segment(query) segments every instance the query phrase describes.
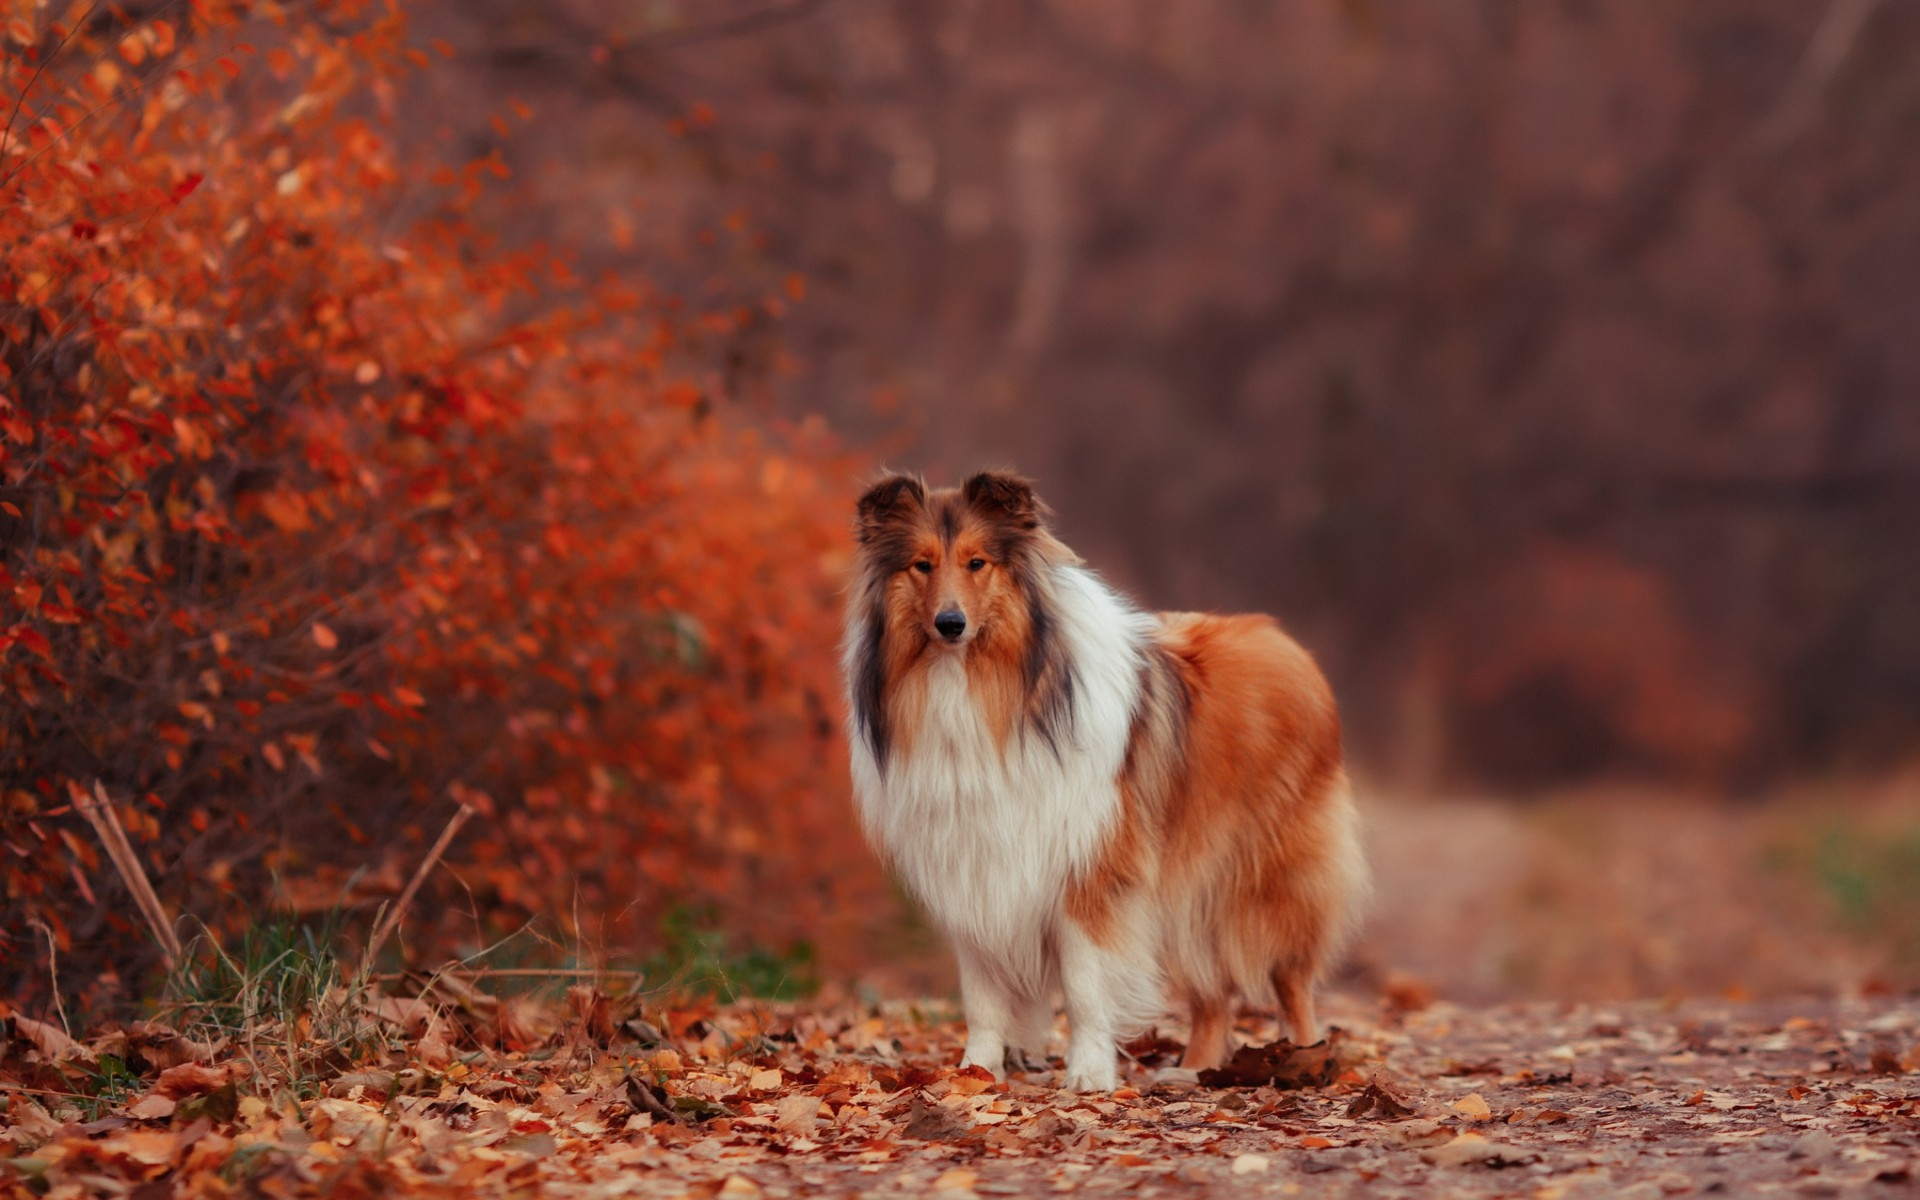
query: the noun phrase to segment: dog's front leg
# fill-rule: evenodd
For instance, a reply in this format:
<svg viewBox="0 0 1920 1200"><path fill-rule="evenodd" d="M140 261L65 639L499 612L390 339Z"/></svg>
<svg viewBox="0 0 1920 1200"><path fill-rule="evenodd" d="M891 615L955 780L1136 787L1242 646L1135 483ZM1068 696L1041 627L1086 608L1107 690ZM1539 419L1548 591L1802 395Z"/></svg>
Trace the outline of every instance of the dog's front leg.
<svg viewBox="0 0 1920 1200"><path fill-rule="evenodd" d="M1129 997L1135 994L1142 984L1136 967L1123 955L1102 946L1071 920L1063 921L1058 941L1061 981L1065 995L1069 1032L1063 1088L1074 1091L1112 1091L1118 1086L1117 1045Z"/></svg>
<svg viewBox="0 0 1920 1200"><path fill-rule="evenodd" d="M998 971L975 950L962 944L956 947L964 1009L968 1030L966 1049L961 1063L962 1067L979 1066L991 1071L996 1079L1005 1079L1005 1060L1009 1034L1013 1031L1017 1015L1016 997L1005 979L1005 972Z"/></svg>

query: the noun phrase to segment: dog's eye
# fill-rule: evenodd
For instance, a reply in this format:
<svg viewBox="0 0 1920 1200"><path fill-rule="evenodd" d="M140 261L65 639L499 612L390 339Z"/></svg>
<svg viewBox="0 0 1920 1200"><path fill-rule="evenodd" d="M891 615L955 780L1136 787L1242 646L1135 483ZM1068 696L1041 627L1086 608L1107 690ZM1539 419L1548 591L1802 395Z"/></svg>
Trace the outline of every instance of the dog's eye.
<svg viewBox="0 0 1920 1200"><path fill-rule="evenodd" d="M925 560L920 560L913 564L914 569L923 574L931 574L934 565L929 561Z"/></svg>
<svg viewBox="0 0 1920 1200"><path fill-rule="evenodd" d="M968 567L969 571L976 572L982 569L987 565L985 560L977 557L969 562Z"/></svg>

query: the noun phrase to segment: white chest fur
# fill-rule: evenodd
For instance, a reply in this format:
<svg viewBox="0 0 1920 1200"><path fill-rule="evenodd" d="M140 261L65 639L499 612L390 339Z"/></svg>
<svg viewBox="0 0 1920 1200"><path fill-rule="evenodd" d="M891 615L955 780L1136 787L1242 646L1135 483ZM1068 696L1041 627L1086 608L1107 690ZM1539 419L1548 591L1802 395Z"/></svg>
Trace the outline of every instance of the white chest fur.
<svg viewBox="0 0 1920 1200"><path fill-rule="evenodd" d="M857 799L869 834L944 931L990 955L1008 973L1038 981L1046 974L1045 949L1068 879L1098 852L1119 816L1118 782L1138 692L1140 649L1155 619L1132 609L1087 571L1060 567L1056 583L1059 627L1073 665L1073 719L1054 745L1030 731L998 741L970 693L961 653L936 649L921 727L902 738L906 751L893 755L883 774L857 729L854 733L853 772Z"/></svg>

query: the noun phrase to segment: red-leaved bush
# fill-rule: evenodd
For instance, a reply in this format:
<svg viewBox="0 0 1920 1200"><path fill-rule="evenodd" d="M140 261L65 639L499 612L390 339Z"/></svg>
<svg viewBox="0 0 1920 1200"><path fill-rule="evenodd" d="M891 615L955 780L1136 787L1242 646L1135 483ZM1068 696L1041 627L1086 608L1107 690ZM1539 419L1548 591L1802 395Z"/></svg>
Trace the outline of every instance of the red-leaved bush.
<svg viewBox="0 0 1920 1200"><path fill-rule="evenodd" d="M90 969L130 961L147 936L74 801L98 793L110 798L170 910L229 925L271 902L305 907L394 892L459 800L477 808L433 902L417 906L406 937L440 951L549 913L567 933L612 950L641 950L660 912L712 903L735 928L769 944L803 936L833 947L871 910L875 878L848 827L835 716L833 653L850 465L817 429L754 429L725 364L763 331L798 284L736 285L700 305L573 276L560 256L493 244L467 214L498 162L422 168L396 161L384 132L412 72L432 67L390 7L351 0L295 5L197 0L146 18L80 6L15 4L0 36L0 112L11 117L0 153L0 729L1 987L45 979L48 941Z"/></svg>

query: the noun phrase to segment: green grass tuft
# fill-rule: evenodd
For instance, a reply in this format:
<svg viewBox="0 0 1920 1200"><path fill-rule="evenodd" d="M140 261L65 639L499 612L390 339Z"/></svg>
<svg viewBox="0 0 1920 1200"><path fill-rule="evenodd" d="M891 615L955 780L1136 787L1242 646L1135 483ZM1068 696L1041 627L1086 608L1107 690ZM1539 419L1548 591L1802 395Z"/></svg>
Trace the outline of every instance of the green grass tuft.
<svg viewBox="0 0 1920 1200"><path fill-rule="evenodd" d="M643 967L650 983L660 983L675 990L710 995L726 1003L744 997L781 1000L813 995L819 987L814 950L809 943L798 941L779 954L761 946L734 951L726 935L717 928L712 910L675 907L661 921L662 948Z"/></svg>

